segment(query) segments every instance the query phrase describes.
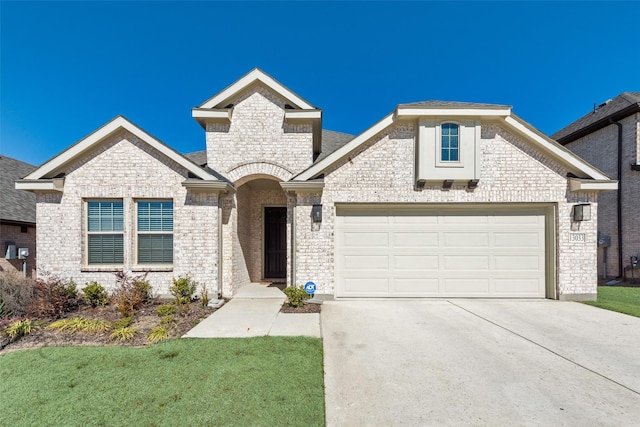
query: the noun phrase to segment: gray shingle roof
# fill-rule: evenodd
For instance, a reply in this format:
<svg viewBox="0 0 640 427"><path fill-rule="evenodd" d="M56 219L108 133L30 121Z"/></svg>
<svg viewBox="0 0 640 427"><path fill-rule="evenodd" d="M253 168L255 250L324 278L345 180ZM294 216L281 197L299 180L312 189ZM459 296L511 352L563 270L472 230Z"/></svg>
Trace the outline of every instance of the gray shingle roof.
<svg viewBox="0 0 640 427"><path fill-rule="evenodd" d="M355 137L349 134L322 129L322 151L316 160L316 162L327 156L347 143ZM206 150L198 151L184 154L185 157L201 167L207 164Z"/></svg>
<svg viewBox="0 0 640 427"><path fill-rule="evenodd" d="M20 190L15 190L15 181L22 178L35 169L35 166L18 160L1 155L0 158L0 221L12 221L28 223L36 223L36 199L35 194Z"/></svg>
<svg viewBox="0 0 640 427"><path fill-rule="evenodd" d="M624 92L603 104L594 111L587 114L552 135L553 139L560 141L569 137L573 134L577 133L590 126L595 125L599 122L605 121L609 118L628 108L633 109L634 106L640 109L640 92Z"/></svg>
<svg viewBox="0 0 640 427"><path fill-rule="evenodd" d="M414 103L399 104L398 107L408 108L415 107L444 108L511 108L511 106L495 104L476 103L468 102L447 101L437 100L427 100L429 101L413 102Z"/></svg>

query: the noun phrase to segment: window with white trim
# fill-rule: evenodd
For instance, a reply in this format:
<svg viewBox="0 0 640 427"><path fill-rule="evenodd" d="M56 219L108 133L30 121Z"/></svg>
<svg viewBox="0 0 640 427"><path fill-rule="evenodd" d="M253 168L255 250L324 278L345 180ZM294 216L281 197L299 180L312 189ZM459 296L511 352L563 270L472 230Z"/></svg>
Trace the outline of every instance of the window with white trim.
<svg viewBox="0 0 640 427"><path fill-rule="evenodd" d="M87 201L87 264L97 264L118 265L123 264L124 245L123 244L123 233L124 213L122 200L103 201Z"/></svg>
<svg viewBox="0 0 640 427"><path fill-rule="evenodd" d="M173 201L137 201L137 264L173 264Z"/></svg>
<svg viewBox="0 0 640 427"><path fill-rule="evenodd" d="M460 151L459 138L460 134L458 125L454 123L443 123L441 126L441 134L440 157L440 162L460 162Z"/></svg>

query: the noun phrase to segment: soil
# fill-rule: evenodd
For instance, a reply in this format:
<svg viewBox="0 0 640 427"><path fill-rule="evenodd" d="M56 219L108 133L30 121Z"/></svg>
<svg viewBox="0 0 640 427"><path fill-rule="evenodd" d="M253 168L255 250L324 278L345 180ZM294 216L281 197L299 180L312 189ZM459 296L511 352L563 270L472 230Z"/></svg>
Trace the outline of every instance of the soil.
<svg viewBox="0 0 640 427"><path fill-rule="evenodd" d="M281 308L280 312L285 313L321 313L321 304L306 303L299 307L290 307L285 304Z"/></svg>
<svg viewBox="0 0 640 427"><path fill-rule="evenodd" d="M146 339L150 331L160 324L161 319L156 313L156 306L170 303L170 301L155 300L144 305L137 310L132 325L136 328L137 332L133 339L125 341L109 341L109 332L97 334L87 333L63 333L44 329L44 326L55 319L46 319L35 322L42 326L30 334L13 342L8 342L8 338L4 334L0 335L0 354L20 349L35 348L50 346L145 346L152 344ZM203 307L199 302L192 302L186 315L175 313L175 323L169 329L169 338L180 337L202 320L214 312L214 308ZM121 316L114 306L97 307L81 304L77 309L64 314L62 318L81 317L111 321L119 320Z"/></svg>

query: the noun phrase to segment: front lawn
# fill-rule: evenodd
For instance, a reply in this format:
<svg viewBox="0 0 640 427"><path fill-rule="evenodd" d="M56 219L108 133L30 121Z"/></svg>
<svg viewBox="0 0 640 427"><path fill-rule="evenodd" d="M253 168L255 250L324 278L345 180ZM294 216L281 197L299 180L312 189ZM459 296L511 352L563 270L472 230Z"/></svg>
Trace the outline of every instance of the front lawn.
<svg viewBox="0 0 640 427"><path fill-rule="evenodd" d="M593 302L585 302L587 304L606 309L635 316L640 318L640 288L602 286L598 286L598 292L597 301Z"/></svg>
<svg viewBox="0 0 640 427"><path fill-rule="evenodd" d="M0 356L0 424L14 426L30 425L101 426L148 426L293 425L324 426L324 404L322 350L321 339L301 337L259 337L243 339L176 339L145 348L117 347L47 347L34 350L18 351Z"/></svg>

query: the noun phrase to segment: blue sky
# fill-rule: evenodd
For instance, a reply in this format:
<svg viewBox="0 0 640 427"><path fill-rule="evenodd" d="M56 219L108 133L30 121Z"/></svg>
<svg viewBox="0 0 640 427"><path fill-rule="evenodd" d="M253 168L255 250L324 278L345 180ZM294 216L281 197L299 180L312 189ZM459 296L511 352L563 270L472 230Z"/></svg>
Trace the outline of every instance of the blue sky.
<svg viewBox="0 0 640 427"><path fill-rule="evenodd" d="M594 102L599 104L625 91L640 91L640 62L637 19L640 14L640 2L152 2L0 2L0 153L39 165L120 114L182 153L204 149L204 133L189 111L257 66L323 111L323 128L358 134L392 111L396 104L433 99L513 105L515 113L549 135L593 109Z"/></svg>

